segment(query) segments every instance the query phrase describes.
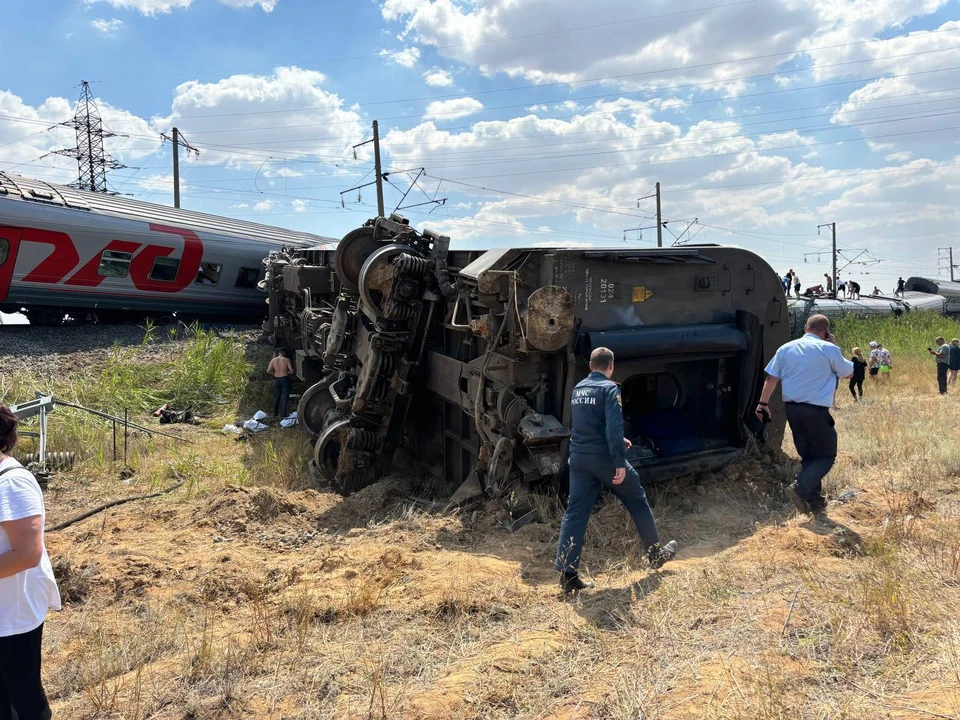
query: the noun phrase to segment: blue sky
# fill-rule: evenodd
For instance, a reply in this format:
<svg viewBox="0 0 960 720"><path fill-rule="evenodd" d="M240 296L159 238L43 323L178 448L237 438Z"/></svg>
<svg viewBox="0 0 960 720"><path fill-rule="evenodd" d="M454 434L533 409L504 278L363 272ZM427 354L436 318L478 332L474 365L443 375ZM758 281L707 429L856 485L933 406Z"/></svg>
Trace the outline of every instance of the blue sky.
<svg viewBox="0 0 960 720"><path fill-rule="evenodd" d="M115 190L155 202L172 203L170 146L159 140L175 124L201 154L181 161L183 207L338 236L376 212L373 188L341 195L341 191L372 179L369 145L354 158L351 145L369 138L370 121L379 118L388 178L386 208L393 209L421 167L425 172L405 203L446 200L405 211L415 223L448 232L458 246L562 244L650 246L655 238L649 194L657 180L662 183L666 244L689 239L737 244L760 252L780 271L793 266L810 285L828 269L827 257L805 257L826 245L815 226L835 220L846 258L865 248L878 263L849 266L846 275L888 291L898 275L936 274L939 249L953 243L960 218L955 201L960 169L956 141L960 120L960 26L957 3L944 0L676 0L669 2L511 0L55 0L42 3L8 0L0 38L7 60L0 82L0 169L57 182L73 180L73 161L48 153L71 144L70 130L48 128L72 115L81 78L92 82L106 125L117 134L108 148L129 167L110 173Z"/></svg>

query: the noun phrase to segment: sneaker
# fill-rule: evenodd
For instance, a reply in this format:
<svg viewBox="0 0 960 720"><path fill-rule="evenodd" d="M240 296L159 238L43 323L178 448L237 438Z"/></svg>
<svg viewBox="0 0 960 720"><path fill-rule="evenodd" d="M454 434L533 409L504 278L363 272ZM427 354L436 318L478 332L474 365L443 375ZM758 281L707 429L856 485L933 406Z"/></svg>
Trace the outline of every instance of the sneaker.
<svg viewBox="0 0 960 720"><path fill-rule="evenodd" d="M652 546L648 551L648 557L650 564L653 569L659 569L667 562L671 560L675 557L677 550L677 545L676 541L672 540L661 547L659 544Z"/></svg>
<svg viewBox="0 0 960 720"><path fill-rule="evenodd" d="M797 487L795 484L791 484L787 489L788 495L797 510L801 514L810 514L812 511L808 502L801 496Z"/></svg>
<svg viewBox="0 0 960 720"><path fill-rule="evenodd" d="M591 582L585 581L575 572L566 572L561 574L560 581L561 588L565 594L591 588L595 585Z"/></svg>

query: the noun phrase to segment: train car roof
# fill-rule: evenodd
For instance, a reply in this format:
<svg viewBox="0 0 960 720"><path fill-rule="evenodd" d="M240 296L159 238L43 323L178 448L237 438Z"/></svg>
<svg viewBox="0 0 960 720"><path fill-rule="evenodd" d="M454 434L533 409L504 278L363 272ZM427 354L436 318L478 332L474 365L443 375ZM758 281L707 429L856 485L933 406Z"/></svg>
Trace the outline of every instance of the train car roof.
<svg viewBox="0 0 960 720"><path fill-rule="evenodd" d="M938 278L909 277L905 284L907 290L919 291L953 297L960 297L960 283Z"/></svg>
<svg viewBox="0 0 960 720"><path fill-rule="evenodd" d="M338 239L187 210L107 194L75 189L0 171L0 199L17 199L42 205L72 209L132 220L160 223L280 245L325 246L338 243Z"/></svg>

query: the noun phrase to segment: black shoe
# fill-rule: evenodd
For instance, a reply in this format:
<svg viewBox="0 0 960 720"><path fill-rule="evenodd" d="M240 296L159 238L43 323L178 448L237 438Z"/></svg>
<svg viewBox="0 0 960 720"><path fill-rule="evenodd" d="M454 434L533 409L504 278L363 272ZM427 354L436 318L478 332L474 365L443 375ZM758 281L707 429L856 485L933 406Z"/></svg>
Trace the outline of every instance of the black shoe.
<svg viewBox="0 0 960 720"><path fill-rule="evenodd" d="M787 494L800 514L810 514L812 511L808 502L801 496L797 487L795 484L791 484L787 489Z"/></svg>
<svg viewBox="0 0 960 720"><path fill-rule="evenodd" d="M561 575L560 582L561 588L565 594L591 588L594 586L592 582L582 580L576 572L566 572Z"/></svg>
<svg viewBox="0 0 960 720"><path fill-rule="evenodd" d="M675 557L677 550L677 542L672 540L661 547L659 544L652 546L648 551L648 557L650 564L653 569L659 569L667 562L671 560Z"/></svg>

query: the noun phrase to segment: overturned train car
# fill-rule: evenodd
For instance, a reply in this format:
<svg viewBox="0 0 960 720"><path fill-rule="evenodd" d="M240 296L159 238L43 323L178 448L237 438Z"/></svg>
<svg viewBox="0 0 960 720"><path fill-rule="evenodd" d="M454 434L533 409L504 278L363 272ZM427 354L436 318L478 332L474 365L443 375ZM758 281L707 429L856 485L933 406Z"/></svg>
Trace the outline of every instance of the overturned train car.
<svg viewBox="0 0 960 720"><path fill-rule="evenodd" d="M625 425L633 446L627 457L647 480L714 469L729 462L755 439L779 447L783 432L783 412L775 406L773 423L761 424L752 415L763 379L763 365L789 336L785 296L776 276L761 258L743 249L713 246L655 249L519 248L451 251L449 237L412 229L403 217L376 218L346 235L336 248L274 252L267 261L269 318L265 326L275 344L291 349L299 377L312 383L300 398L299 422L316 437L313 470L345 495L377 481L393 464L397 450L416 460L421 470L452 486L468 480L493 497L565 477L571 390L588 373L587 358L594 347L607 346L617 354L614 379L621 384Z"/></svg>

